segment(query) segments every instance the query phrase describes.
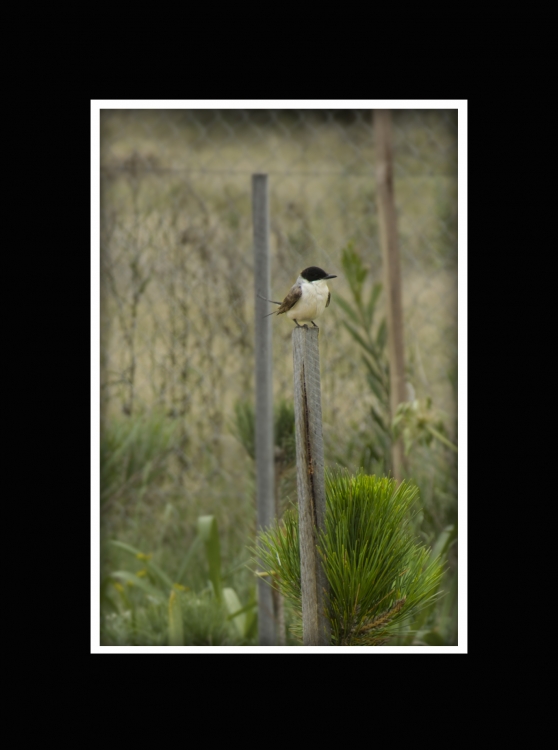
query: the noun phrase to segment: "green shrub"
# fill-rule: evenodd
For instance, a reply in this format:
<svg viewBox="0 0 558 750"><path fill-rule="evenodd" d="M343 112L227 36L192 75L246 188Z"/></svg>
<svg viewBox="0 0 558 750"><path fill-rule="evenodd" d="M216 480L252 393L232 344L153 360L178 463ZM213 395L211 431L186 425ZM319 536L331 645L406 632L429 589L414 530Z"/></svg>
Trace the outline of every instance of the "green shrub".
<svg viewBox="0 0 558 750"><path fill-rule="evenodd" d="M432 559L428 548L416 542L411 531L411 518L416 512L417 488L405 482L398 486L395 480L362 474L351 476L345 470L326 474L326 530L319 536L318 547L330 589L327 615L331 624L331 645L381 645L400 632L421 610L439 597L439 584L443 571L439 555ZM261 534L263 566L268 581L289 599L299 616L299 625L294 627L298 637L302 636L302 614L298 515L292 510L285 513L284 524L277 524Z"/></svg>

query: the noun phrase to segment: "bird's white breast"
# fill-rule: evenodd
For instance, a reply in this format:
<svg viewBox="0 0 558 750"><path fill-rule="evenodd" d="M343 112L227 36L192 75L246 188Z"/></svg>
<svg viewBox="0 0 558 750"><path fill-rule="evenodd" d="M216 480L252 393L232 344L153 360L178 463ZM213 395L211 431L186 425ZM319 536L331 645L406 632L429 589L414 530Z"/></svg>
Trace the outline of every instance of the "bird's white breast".
<svg viewBox="0 0 558 750"><path fill-rule="evenodd" d="M329 292L326 280L322 280L309 282L300 277L297 281L301 286L302 292L302 296L286 314L289 319L296 320L300 323L313 321L322 314L326 306Z"/></svg>

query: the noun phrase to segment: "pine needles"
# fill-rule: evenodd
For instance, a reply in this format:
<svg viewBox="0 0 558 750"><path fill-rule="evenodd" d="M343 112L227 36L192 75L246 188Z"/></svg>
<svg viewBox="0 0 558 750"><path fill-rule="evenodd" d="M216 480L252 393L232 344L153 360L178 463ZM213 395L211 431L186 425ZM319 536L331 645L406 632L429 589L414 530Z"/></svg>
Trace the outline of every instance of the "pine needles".
<svg viewBox="0 0 558 750"><path fill-rule="evenodd" d="M416 506L419 489L403 481L398 487L395 480L358 473L354 477L344 470L326 475L327 507L325 532L320 535L318 546L330 587L328 611L332 632L332 645L360 646L364 645L377 646L385 643L425 606L439 596L438 588L443 570L439 557L432 560L428 549L413 539L409 520L420 510ZM277 525L261 534L262 545L260 552L269 581L289 599L300 616L300 624L293 629L302 635L298 518L295 511L286 511L283 525Z"/></svg>

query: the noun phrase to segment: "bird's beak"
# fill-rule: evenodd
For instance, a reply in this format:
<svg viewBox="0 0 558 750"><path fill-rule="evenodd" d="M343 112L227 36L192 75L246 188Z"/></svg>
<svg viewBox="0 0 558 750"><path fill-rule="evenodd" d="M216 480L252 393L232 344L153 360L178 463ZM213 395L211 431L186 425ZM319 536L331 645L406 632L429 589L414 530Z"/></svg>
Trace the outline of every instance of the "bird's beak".
<svg viewBox="0 0 558 750"><path fill-rule="evenodd" d="M332 275L330 274L326 276L325 279L329 279L336 278L338 277L336 275Z"/></svg>

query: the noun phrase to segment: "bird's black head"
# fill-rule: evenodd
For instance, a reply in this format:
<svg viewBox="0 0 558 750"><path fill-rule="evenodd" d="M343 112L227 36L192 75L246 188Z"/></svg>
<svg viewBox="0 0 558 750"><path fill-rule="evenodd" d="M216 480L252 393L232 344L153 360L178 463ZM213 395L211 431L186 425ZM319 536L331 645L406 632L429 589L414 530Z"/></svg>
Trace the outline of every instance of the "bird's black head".
<svg viewBox="0 0 558 750"><path fill-rule="evenodd" d="M336 278L336 275L327 274L324 270L320 268L315 266L311 266L303 270L300 275L307 281L311 282L319 280L323 280L327 279Z"/></svg>

